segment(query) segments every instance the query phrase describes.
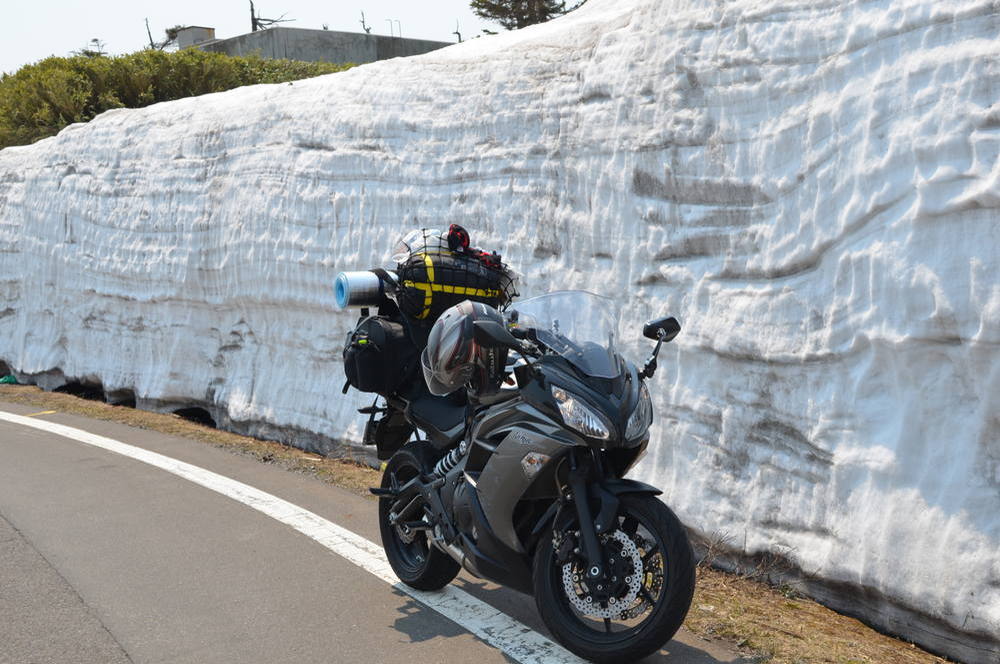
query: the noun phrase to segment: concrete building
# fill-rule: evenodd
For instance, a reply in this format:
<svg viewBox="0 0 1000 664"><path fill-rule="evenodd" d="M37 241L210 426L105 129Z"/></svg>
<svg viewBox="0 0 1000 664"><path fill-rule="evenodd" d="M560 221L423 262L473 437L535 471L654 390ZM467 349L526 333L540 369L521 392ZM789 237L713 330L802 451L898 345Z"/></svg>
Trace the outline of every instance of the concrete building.
<svg viewBox="0 0 1000 664"><path fill-rule="evenodd" d="M238 56L256 54L265 58L362 64L397 57L417 55L451 45L447 42L443 42L347 32L279 27L274 27L234 37L195 44L193 45L204 50Z"/></svg>
<svg viewBox="0 0 1000 664"><path fill-rule="evenodd" d="M211 41L215 41L215 28L199 26L187 26L177 31L177 46L182 49L187 48Z"/></svg>

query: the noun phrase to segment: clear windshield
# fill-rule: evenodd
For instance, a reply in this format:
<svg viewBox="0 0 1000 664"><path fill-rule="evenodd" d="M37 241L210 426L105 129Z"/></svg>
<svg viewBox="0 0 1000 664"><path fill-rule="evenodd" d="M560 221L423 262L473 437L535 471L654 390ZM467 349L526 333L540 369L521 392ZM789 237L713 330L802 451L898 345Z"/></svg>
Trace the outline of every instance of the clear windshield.
<svg viewBox="0 0 1000 664"><path fill-rule="evenodd" d="M617 328L617 309L613 300L585 291L559 291L515 303L510 308L508 314L512 320L516 317L516 325L520 328L534 328L539 340L588 375L605 378L616 378L622 371L615 349L615 335Z"/></svg>

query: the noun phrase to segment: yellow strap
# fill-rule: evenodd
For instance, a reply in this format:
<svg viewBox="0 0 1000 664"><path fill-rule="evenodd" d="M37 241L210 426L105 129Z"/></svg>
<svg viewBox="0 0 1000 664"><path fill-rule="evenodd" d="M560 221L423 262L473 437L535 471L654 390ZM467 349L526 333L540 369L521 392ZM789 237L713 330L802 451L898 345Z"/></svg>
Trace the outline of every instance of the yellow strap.
<svg viewBox="0 0 1000 664"><path fill-rule="evenodd" d="M501 291L497 289L486 289L440 284L435 284L435 270L431 253L423 251L422 255L426 268L427 282L416 282L409 280L403 281L403 286L416 288L424 292L424 301L423 310L415 317L419 319L424 319L429 315L432 305L434 292L474 296L484 298L495 298L500 296Z"/></svg>
<svg viewBox="0 0 1000 664"><path fill-rule="evenodd" d="M424 254L424 260L426 267L427 276L428 282L432 283L435 282L435 278L434 265L432 259L428 254Z"/></svg>
<svg viewBox="0 0 1000 664"><path fill-rule="evenodd" d="M417 256L422 256L426 267L426 275L429 283L423 282L417 283L408 280L403 282L404 287L414 287L424 292L424 299L423 308L420 314L416 315L416 319L425 319L429 314L433 299L433 292L432 285L435 278L434 263L429 253L422 253Z"/></svg>
<svg viewBox="0 0 1000 664"><path fill-rule="evenodd" d="M404 280L403 286L409 288L416 288L424 292L424 310L415 317L421 319L426 318L429 314L434 292L441 292L451 294L474 296L485 298L495 298L500 296L500 290L496 289L487 289L420 282L414 282L410 280Z"/></svg>
<svg viewBox="0 0 1000 664"><path fill-rule="evenodd" d="M468 295L490 298L496 297L500 295L499 289L487 289L439 284L435 284L416 282L406 280L402 283L404 287L413 287L424 291L435 292L442 292L451 294Z"/></svg>

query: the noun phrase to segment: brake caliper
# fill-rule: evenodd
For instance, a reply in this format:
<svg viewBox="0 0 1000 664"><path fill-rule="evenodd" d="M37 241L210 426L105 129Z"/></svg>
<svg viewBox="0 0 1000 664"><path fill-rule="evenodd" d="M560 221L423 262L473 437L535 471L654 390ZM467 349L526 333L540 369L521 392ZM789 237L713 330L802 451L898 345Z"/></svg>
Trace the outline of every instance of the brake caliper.
<svg viewBox="0 0 1000 664"><path fill-rule="evenodd" d="M553 546L556 563L562 565L570 562L575 556L574 551L576 548L576 538L574 534L569 532L555 532L553 535Z"/></svg>

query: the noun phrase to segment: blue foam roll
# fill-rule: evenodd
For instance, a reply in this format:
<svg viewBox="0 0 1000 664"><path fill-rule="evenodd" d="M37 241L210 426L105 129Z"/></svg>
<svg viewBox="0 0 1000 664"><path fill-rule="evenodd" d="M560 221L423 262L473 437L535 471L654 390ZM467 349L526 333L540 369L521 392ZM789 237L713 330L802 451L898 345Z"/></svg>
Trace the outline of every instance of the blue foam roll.
<svg viewBox="0 0 1000 664"><path fill-rule="evenodd" d="M334 286L336 304L338 308L343 309L347 307L349 302L349 284L346 274L342 272L336 278Z"/></svg>
<svg viewBox="0 0 1000 664"><path fill-rule="evenodd" d="M383 285L380 278L374 273L370 271L351 271L339 273L335 280L334 286L336 306L341 309L353 306L378 306L385 296Z"/></svg>

